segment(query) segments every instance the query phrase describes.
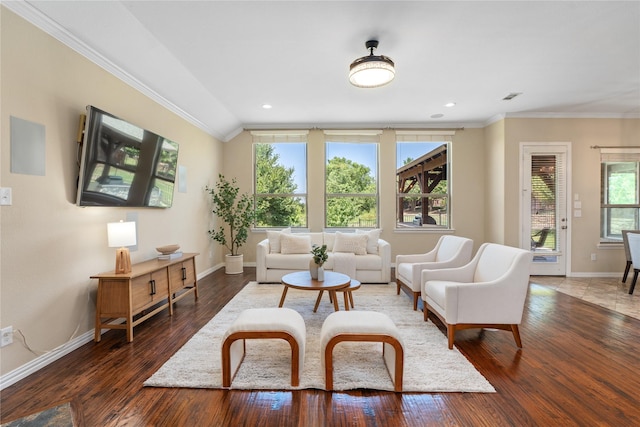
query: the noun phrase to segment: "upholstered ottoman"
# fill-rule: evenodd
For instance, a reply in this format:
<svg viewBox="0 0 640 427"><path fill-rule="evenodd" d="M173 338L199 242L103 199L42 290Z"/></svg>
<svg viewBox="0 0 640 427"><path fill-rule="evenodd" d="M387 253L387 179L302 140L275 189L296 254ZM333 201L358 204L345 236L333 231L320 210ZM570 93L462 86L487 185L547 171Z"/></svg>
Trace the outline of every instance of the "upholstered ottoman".
<svg viewBox="0 0 640 427"><path fill-rule="evenodd" d="M398 328L388 316L382 313L370 311L341 311L330 314L323 323L320 336L322 366L324 370L326 390L333 390L333 350L336 345L342 342L382 342L382 353L385 364L394 385L394 391L402 391L404 353L402 340Z"/></svg>
<svg viewBox="0 0 640 427"><path fill-rule="evenodd" d="M226 332L223 338L222 351L222 387L230 387L233 379L244 358L246 348L245 341L249 339L284 339L291 345L291 386L298 386L305 356L306 329L304 320L300 314L294 310L287 308L257 308L244 310L232 324Z"/></svg>

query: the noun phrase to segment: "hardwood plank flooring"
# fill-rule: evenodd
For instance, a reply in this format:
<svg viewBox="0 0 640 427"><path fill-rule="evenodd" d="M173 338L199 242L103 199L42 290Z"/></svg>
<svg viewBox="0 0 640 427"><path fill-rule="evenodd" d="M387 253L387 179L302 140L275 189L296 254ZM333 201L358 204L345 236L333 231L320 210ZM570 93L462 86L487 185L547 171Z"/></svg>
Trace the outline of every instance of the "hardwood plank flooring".
<svg viewBox="0 0 640 427"><path fill-rule="evenodd" d="M82 425L97 426L388 426L640 426L640 369L638 362L640 351L640 321L536 284L531 284L521 331L524 349L518 350L509 332L471 330L458 332L455 345L495 387L498 393L397 393L362 390L345 393L332 393L316 390L263 392L143 387L143 382L208 321L247 283L255 278L255 268L246 268L242 275L226 275L220 270L199 281L199 302L186 298L177 303L172 317L163 312L135 328L134 342L127 344L124 332L113 330L104 334L100 343L89 343L1 392L0 421L4 423L41 410L61 401L71 401ZM411 304L409 297L403 294L399 297Z"/></svg>

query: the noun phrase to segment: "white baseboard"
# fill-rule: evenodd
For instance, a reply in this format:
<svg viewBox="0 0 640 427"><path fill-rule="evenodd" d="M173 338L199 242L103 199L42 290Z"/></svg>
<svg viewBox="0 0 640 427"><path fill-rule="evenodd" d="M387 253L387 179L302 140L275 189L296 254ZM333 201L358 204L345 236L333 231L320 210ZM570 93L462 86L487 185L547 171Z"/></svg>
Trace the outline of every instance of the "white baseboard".
<svg viewBox="0 0 640 427"><path fill-rule="evenodd" d="M0 376L0 391L12 385L52 363L82 346L83 345L90 342L94 339L94 330L92 329L77 337L42 355L11 371L4 375ZM223 263L212 267L208 270L204 271L197 275L198 280L219 269L224 267ZM100 334L105 333L109 329L103 329Z"/></svg>
<svg viewBox="0 0 640 427"><path fill-rule="evenodd" d="M52 363L85 344L93 340L95 331L91 330L42 355L0 377L0 390L12 385Z"/></svg>

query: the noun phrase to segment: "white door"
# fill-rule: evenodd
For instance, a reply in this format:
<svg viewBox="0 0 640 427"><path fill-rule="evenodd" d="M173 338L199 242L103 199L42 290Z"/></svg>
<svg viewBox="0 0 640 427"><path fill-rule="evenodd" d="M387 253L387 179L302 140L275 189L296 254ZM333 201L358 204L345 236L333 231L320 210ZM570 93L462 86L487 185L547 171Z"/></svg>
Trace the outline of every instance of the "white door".
<svg viewBox="0 0 640 427"><path fill-rule="evenodd" d="M527 144L522 143L521 148L521 187L522 191L521 204L521 247L533 251L532 275L566 275L569 256L567 249L568 234L570 234L570 223L568 215L568 168L570 153L569 143Z"/></svg>

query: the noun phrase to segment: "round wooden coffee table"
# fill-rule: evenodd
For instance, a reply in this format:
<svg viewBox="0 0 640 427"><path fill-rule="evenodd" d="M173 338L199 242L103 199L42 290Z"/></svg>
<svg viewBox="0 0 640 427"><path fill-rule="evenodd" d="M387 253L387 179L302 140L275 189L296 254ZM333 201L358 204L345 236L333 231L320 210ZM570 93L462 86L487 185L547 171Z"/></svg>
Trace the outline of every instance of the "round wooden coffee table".
<svg viewBox="0 0 640 427"><path fill-rule="evenodd" d="M355 308L353 298L352 291L358 290L362 283L355 279L351 279L350 285L339 289L335 292L343 292L344 296L345 311L349 311L351 308ZM317 310L321 301L324 291L320 290L313 310L314 314Z"/></svg>
<svg viewBox="0 0 640 427"><path fill-rule="evenodd" d="M351 286L351 278L345 274L327 271L324 274L325 281L319 281L311 278L309 271L301 271L287 274L282 277L281 282L285 286L280 300L279 307L283 306L289 288L313 291L328 291L333 301L335 311L339 311L339 308L336 295L336 290Z"/></svg>

